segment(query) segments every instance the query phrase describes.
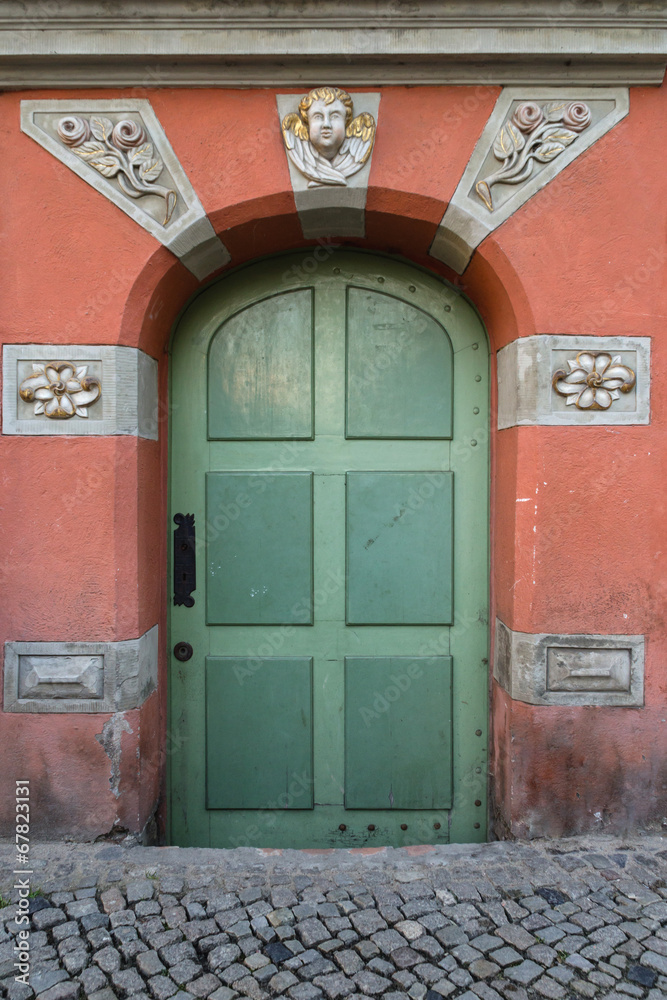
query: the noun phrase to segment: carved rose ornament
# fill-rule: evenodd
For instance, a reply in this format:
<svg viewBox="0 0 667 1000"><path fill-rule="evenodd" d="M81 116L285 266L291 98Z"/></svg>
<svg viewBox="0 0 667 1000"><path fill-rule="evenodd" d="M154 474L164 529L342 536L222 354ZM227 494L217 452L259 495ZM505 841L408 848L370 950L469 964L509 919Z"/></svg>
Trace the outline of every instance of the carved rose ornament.
<svg viewBox="0 0 667 1000"><path fill-rule="evenodd" d="M87 407L96 402L101 396L101 382L95 377L87 375L87 366L76 367L72 362L49 362L42 364L32 364L33 374L24 379L19 388L19 396L26 402L35 402L34 414L46 416L53 419L66 419L76 415L84 418L88 417Z"/></svg>
<svg viewBox="0 0 667 1000"><path fill-rule="evenodd" d="M591 122L591 110L584 102L552 101L540 105L534 102L523 102L517 107L512 116L502 127L493 144L493 152L496 159L502 162L501 168L478 182L474 188L490 212L494 210L492 187L497 184L519 185L531 176L536 162L546 164L552 161L564 151Z"/></svg>
<svg viewBox="0 0 667 1000"><path fill-rule="evenodd" d="M286 115L282 122L282 132L287 154L294 165L309 181L309 188L329 185L346 186L348 178L360 170L368 160L374 144L376 124L372 115L365 111L354 117L353 103L349 93L338 88L325 86L312 90L299 101L297 113Z"/></svg>
<svg viewBox="0 0 667 1000"><path fill-rule="evenodd" d="M566 397L566 405L575 405L579 409L608 410L614 401L620 398L619 393L628 393L635 387L636 379L634 371L621 363L621 357L605 353L579 352L574 360L567 361L569 371L562 369L555 371L552 380L552 386L559 395Z"/></svg>
<svg viewBox="0 0 667 1000"><path fill-rule="evenodd" d="M114 125L110 119L100 115L93 116L89 119L69 114L58 122L57 133L60 141L91 167L107 178L115 178L123 193L134 200L150 194L163 198L166 204L163 225L168 225L179 197L175 191L155 183L164 168L163 160L155 153L154 147L142 124L128 119L119 121Z"/></svg>

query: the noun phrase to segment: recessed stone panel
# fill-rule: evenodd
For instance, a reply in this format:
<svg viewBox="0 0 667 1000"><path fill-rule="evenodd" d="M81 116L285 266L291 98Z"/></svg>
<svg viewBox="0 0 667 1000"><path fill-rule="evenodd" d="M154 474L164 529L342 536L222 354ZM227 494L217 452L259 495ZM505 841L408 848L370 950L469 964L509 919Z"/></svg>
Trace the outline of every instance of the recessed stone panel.
<svg viewBox="0 0 667 1000"><path fill-rule="evenodd" d="M559 635L520 633L511 630L497 618L495 638L494 679L515 700L537 705L642 706L644 697L644 636L563 634Z"/></svg>
<svg viewBox="0 0 667 1000"><path fill-rule="evenodd" d="M104 694L104 657L100 655L81 655L77 656L57 655L19 655L19 696L22 700L29 699L57 699L61 698L94 699L102 698Z"/></svg>
<svg viewBox="0 0 667 1000"><path fill-rule="evenodd" d="M365 210L373 147L381 94L368 92L360 93L350 92L355 120L364 115L373 119L372 137L364 138L365 133L350 140L355 149L360 143L371 141L369 150L360 149L360 162L350 164L351 155L337 155L331 162L335 166L338 160L342 160L344 175L339 178L325 176L320 179L318 152L306 130L296 129L304 138L294 134L285 123L290 116L298 115L298 105L304 94L277 94L278 113L283 133L286 137L286 153L296 206L304 237L332 236L365 237ZM293 145L292 155L288 152L287 141ZM302 146L304 155L298 155ZM302 163L302 169L297 166L298 161Z"/></svg>
<svg viewBox="0 0 667 1000"><path fill-rule="evenodd" d="M5 642L4 679L4 712L74 713L123 711L139 707L157 686L158 642L158 625L138 638L117 642Z"/></svg>
<svg viewBox="0 0 667 1000"><path fill-rule="evenodd" d="M555 646L547 648L547 691L565 691L598 692L630 692L632 660L632 648L597 649Z"/></svg>
<svg viewBox="0 0 667 1000"><path fill-rule="evenodd" d="M437 231L429 253L462 274L479 244L574 160L627 115L629 108L628 89L618 87L543 87L525 86L504 88L477 144ZM550 204L545 202L545 220L550 216Z"/></svg>

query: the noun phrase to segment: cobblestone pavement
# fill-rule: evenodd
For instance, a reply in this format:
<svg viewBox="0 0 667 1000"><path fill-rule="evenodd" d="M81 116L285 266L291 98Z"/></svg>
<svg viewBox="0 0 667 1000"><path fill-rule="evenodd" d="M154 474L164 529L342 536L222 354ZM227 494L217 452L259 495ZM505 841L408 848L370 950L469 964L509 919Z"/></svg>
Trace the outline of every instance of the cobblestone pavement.
<svg viewBox="0 0 667 1000"><path fill-rule="evenodd" d="M16 940L26 945L15 886L15 849L0 843L0 994L12 1000L74 1000L85 996L97 1000L191 1000L264 1000L280 996L294 1000L378 999L387 1000L560 1000L567 997L661 1000L667 996L667 841L658 836L633 837L629 840L602 836L555 841L325 852L261 851L245 848L226 851L110 845L32 844L30 854L30 986L15 981Z"/></svg>

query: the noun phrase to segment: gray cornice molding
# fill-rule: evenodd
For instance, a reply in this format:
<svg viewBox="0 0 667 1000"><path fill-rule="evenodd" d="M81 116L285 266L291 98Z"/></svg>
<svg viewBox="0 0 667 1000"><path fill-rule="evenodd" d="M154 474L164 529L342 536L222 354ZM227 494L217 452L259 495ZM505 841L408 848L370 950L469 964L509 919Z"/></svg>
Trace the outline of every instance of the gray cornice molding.
<svg viewBox="0 0 667 1000"><path fill-rule="evenodd" d="M477 0L418 0L402 12L389 0L331 0L326 5L295 0L252 0L243 4L214 0L204 4L192 0L87 0L4 0L0 14L0 87L61 86L309 86L337 76L348 86L395 84L514 84L533 83L606 85L660 84L667 64L667 15L664 4L603 0L594 6L577 0L559 6L550 0Z"/></svg>

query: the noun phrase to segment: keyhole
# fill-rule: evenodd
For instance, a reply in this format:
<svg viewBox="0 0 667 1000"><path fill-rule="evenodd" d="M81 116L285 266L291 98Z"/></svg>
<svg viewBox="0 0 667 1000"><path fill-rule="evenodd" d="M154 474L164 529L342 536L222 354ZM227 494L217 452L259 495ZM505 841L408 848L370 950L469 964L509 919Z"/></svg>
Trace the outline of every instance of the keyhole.
<svg viewBox="0 0 667 1000"><path fill-rule="evenodd" d="M174 650L174 654L177 660L184 662L190 659L193 654L192 646L186 642L180 642L175 645Z"/></svg>

